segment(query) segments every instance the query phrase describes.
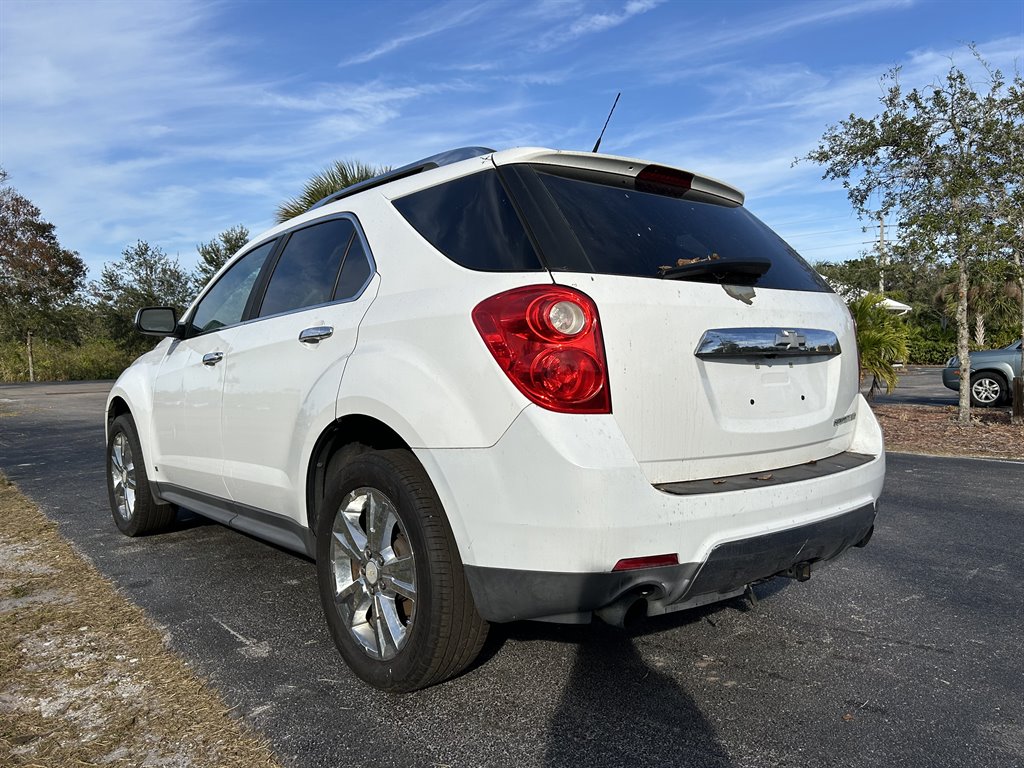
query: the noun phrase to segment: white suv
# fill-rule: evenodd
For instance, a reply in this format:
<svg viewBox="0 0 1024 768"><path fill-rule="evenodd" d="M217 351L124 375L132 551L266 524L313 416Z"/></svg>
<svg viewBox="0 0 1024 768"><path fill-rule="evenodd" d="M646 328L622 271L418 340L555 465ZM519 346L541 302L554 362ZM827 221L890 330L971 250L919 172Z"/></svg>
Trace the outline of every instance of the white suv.
<svg viewBox="0 0 1024 768"><path fill-rule="evenodd" d="M859 392L854 326L842 301L797 254L742 206L742 194L725 184L682 170L626 158L528 148L502 152L471 147L421 161L339 192L306 213L259 236L232 258L180 319L167 307L140 310L139 330L168 337L129 367L115 384L107 403L108 483L115 522L125 534L136 535L168 525L179 506L315 558L325 617L343 657L359 677L384 690L408 691L452 677L474 660L491 623L525 619L585 623L595 614L614 624L740 595L749 584L778 574L806 578L812 567L870 539L884 473L883 436Z"/></svg>

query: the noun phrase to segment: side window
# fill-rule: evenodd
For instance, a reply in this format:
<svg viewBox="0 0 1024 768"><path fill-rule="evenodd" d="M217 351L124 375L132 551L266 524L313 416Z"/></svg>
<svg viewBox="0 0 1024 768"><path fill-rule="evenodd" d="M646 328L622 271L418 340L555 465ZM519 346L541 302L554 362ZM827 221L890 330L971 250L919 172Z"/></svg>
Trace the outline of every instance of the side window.
<svg viewBox="0 0 1024 768"><path fill-rule="evenodd" d="M335 219L307 227L293 232L287 242L271 276L259 313L261 317L324 303L331 301L343 257L355 233L354 225L349 219Z"/></svg>
<svg viewBox="0 0 1024 768"><path fill-rule="evenodd" d="M251 251L234 264L215 284L200 302L190 320L190 335L200 334L241 322L250 293L264 264L275 246L276 241L271 241Z"/></svg>
<svg viewBox="0 0 1024 768"><path fill-rule="evenodd" d="M540 261L514 208L505 191L495 170L487 170L419 191L393 201L394 206L419 234L444 255L461 266L480 271L530 271L543 269Z"/></svg>
<svg viewBox="0 0 1024 768"><path fill-rule="evenodd" d="M371 267L364 248L359 237L354 237L345 259L334 296L334 300L346 300L355 297L361 290L371 275Z"/></svg>

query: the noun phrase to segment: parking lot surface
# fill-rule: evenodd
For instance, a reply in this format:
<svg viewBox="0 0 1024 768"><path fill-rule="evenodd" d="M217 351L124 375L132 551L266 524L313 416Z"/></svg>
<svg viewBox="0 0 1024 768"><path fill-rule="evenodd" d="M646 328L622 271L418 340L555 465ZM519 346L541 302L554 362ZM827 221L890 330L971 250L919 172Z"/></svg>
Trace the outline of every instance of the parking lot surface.
<svg viewBox="0 0 1024 768"><path fill-rule="evenodd" d="M602 626L572 627L525 623L494 627L481 661L455 681L407 696L383 695L356 680L337 656L321 617L312 562L184 513L172 532L139 539L121 537L109 517L103 469L102 408L109 382L0 386L0 468L60 524L61 532L167 630L169 642L218 687L237 713L266 734L284 763L300 766L621 766L1024 766L1024 623L1020 621L1024 576L1024 464L892 455L874 540L801 583L777 580L756 587L757 604L743 600L651 620L628 632Z"/></svg>

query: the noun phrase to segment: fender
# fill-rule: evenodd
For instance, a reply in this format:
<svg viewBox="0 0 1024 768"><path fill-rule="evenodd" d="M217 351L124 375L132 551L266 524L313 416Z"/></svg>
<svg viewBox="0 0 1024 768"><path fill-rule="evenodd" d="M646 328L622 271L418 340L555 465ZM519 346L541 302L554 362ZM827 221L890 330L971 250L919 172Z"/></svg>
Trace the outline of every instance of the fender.
<svg viewBox="0 0 1024 768"><path fill-rule="evenodd" d="M141 356L122 372L108 394L104 414L104 427L105 443L108 438L113 404L115 400L120 399L125 403L134 420L143 452L143 456L148 476L153 477L158 451L153 439L152 418L153 407L152 392L152 383L166 352L166 348L171 342L165 338L151 351Z"/></svg>

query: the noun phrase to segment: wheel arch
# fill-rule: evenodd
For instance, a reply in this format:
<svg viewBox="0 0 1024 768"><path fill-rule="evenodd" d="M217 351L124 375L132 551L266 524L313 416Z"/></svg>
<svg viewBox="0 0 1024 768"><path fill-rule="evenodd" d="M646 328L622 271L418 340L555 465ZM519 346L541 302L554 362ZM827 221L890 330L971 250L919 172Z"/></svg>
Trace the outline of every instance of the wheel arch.
<svg viewBox="0 0 1024 768"><path fill-rule="evenodd" d="M326 493L326 484L332 460L343 451L350 448L357 452L371 450L404 449L412 453L409 443L392 427L375 417L359 413L345 415L331 423L321 432L314 445L307 468L306 489L306 522L310 531L315 532L317 521Z"/></svg>
<svg viewBox="0 0 1024 768"><path fill-rule="evenodd" d="M119 395L113 395L107 405L105 426L108 436L111 425L116 418L124 414L131 414L132 412L130 407L125 399Z"/></svg>
<svg viewBox="0 0 1024 768"><path fill-rule="evenodd" d="M976 368L972 366L971 372L971 376L983 374L993 374L997 375L1002 379L1004 384L1008 384L1014 377L1013 371L1008 365L1004 367L1002 364L989 364Z"/></svg>

